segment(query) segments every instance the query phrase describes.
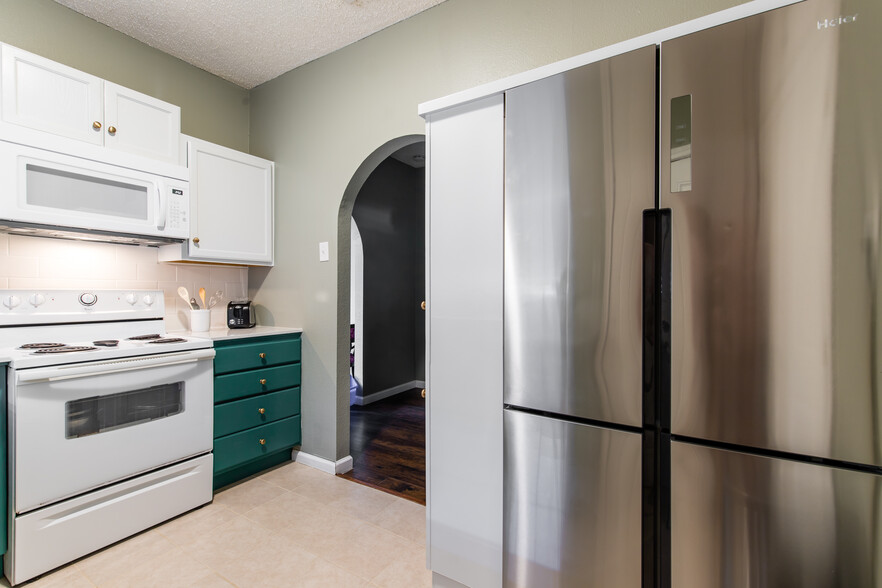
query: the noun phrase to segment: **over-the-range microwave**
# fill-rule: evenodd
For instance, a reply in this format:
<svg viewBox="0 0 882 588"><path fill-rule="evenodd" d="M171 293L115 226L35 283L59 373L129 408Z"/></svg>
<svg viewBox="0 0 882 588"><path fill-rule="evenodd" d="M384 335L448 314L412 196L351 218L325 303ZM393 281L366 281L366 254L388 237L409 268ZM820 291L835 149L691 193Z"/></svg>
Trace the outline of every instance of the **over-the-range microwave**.
<svg viewBox="0 0 882 588"><path fill-rule="evenodd" d="M0 140L0 230L15 233L156 245L189 239L189 182L115 165Z"/></svg>

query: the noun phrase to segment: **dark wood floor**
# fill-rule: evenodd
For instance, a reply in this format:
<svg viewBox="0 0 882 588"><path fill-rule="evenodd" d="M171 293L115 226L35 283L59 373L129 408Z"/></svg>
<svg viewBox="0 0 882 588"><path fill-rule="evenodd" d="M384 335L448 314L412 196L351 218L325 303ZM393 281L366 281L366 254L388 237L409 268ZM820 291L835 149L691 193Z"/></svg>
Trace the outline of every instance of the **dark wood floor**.
<svg viewBox="0 0 882 588"><path fill-rule="evenodd" d="M421 389L415 389L365 406L352 405L350 413L350 449L354 464L353 470L340 476L396 495L424 505L426 501L425 466L425 401L421 396Z"/></svg>

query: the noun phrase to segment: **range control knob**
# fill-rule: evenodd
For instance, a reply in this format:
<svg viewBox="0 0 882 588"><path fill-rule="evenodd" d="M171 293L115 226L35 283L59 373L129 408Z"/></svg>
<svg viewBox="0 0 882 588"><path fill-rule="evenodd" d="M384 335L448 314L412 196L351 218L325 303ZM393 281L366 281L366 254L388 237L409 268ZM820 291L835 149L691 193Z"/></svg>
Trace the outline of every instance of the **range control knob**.
<svg viewBox="0 0 882 588"><path fill-rule="evenodd" d="M150 294L148 294L143 297L143 302L149 307L150 305L151 307L154 302L154 297Z"/></svg>
<svg viewBox="0 0 882 588"><path fill-rule="evenodd" d="M79 297L79 301L82 305L87 306L93 306L97 301L97 295L93 293L85 292L87 293L82 293Z"/></svg>
<svg viewBox="0 0 882 588"><path fill-rule="evenodd" d="M137 303L138 299L136 295L133 293L128 293L125 297L125 301L129 304L133 306Z"/></svg>
<svg viewBox="0 0 882 588"><path fill-rule="evenodd" d="M20 301L19 297L13 295L9 295L4 298L2 302L4 306L11 310L15 307L19 305Z"/></svg>
<svg viewBox="0 0 882 588"><path fill-rule="evenodd" d="M28 300L31 305L35 307L39 307L40 305L44 304L46 300L44 295L39 293L35 293L30 296Z"/></svg>

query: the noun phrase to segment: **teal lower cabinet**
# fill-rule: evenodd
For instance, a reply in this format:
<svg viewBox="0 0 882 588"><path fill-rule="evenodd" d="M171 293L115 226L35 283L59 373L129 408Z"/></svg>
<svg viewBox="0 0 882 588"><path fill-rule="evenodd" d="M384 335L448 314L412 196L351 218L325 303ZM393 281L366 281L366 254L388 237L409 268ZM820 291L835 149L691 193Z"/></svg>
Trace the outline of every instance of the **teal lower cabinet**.
<svg viewBox="0 0 882 588"><path fill-rule="evenodd" d="M214 489L219 488L291 459L291 449L301 443L300 386L300 333L215 341L214 470Z"/></svg>

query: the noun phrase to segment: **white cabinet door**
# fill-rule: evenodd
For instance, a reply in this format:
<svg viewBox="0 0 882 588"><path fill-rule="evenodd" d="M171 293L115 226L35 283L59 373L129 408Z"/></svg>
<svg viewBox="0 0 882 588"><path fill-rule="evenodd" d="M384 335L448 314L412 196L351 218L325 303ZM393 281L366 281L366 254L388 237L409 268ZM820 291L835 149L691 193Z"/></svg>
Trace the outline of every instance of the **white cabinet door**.
<svg viewBox="0 0 882 588"><path fill-rule="evenodd" d="M69 67L4 44L2 50L2 121L99 145L103 144L103 99L102 80Z"/></svg>
<svg viewBox="0 0 882 588"><path fill-rule="evenodd" d="M76 143L64 145L41 133L46 133L134 154L177 165L180 153L180 107L173 105L8 45L2 45L2 73L2 102L0 106L0 120L17 126L6 128L6 138L56 150L71 150L77 147Z"/></svg>
<svg viewBox="0 0 882 588"><path fill-rule="evenodd" d="M427 286L428 355L427 368L428 555L431 571L473 588L495 588L502 585L503 539L503 160L504 137L503 96L498 95L428 116L427 224L428 275Z"/></svg>
<svg viewBox="0 0 882 588"><path fill-rule="evenodd" d="M180 107L171 104L110 82L104 82L105 108L105 146L173 163L178 163L180 138Z"/></svg>
<svg viewBox="0 0 882 588"><path fill-rule="evenodd" d="M273 162L201 140L189 139L188 162L190 170L191 214L191 238L188 246L187 259L196 260L259 265L273 265Z"/></svg>

